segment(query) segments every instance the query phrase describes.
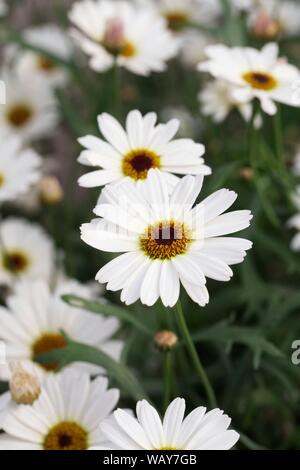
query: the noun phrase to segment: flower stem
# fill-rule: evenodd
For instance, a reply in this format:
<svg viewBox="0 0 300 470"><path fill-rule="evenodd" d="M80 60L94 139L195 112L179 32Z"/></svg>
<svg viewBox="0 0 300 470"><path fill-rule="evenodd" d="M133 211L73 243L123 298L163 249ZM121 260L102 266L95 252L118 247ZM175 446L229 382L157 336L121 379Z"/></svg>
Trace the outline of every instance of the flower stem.
<svg viewBox="0 0 300 470"><path fill-rule="evenodd" d="M172 359L171 352L167 350L164 354L164 398L163 405L164 411L165 411L169 404L171 399L172 381Z"/></svg>
<svg viewBox="0 0 300 470"><path fill-rule="evenodd" d="M180 301L178 301L176 307L176 313L178 325L184 339L186 346L195 369L202 383L205 390L211 407L214 408L217 406L216 398L213 389L211 385L198 355L186 323L185 318L182 307Z"/></svg>
<svg viewBox="0 0 300 470"><path fill-rule="evenodd" d="M285 165L284 160L285 162L284 155L284 150L282 132L282 125L280 107L278 107L277 111L274 117L274 130L275 144L276 152L278 159L278 161L282 163L283 167Z"/></svg>
<svg viewBox="0 0 300 470"><path fill-rule="evenodd" d="M113 68L113 85L112 83L113 89L113 108L116 119L121 117L121 78L120 69L116 61L115 62Z"/></svg>

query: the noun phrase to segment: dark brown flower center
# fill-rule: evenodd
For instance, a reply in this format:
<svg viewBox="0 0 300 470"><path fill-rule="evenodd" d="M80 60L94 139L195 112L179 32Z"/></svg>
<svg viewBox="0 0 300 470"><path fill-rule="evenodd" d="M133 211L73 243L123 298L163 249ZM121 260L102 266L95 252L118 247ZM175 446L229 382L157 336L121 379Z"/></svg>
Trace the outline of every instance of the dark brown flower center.
<svg viewBox="0 0 300 470"><path fill-rule="evenodd" d="M15 250L17 251L13 251L5 253L4 252L3 259L3 264L5 269L13 273L14 274L18 274L24 272L28 267L30 263L29 259L26 254L20 251Z"/></svg>
<svg viewBox="0 0 300 470"><path fill-rule="evenodd" d="M275 78L268 74L263 72L255 71L251 71L253 72L248 72L243 75L243 79L254 88L257 89L262 90L269 91L273 89L277 86L277 81Z"/></svg>
<svg viewBox="0 0 300 470"><path fill-rule="evenodd" d="M152 259L158 259L163 260L170 259L178 255L184 254L187 250L191 241L190 235L188 229L181 223L173 221L163 221L149 226L141 238L140 243L141 248L148 257Z"/></svg>
<svg viewBox="0 0 300 470"><path fill-rule="evenodd" d="M185 26L188 21L188 16L185 12L177 11L170 12L166 13L165 17L167 21L169 29L174 30L172 31L177 31L181 29Z"/></svg>
<svg viewBox="0 0 300 470"><path fill-rule="evenodd" d="M86 450L88 447L88 434L84 428L76 423L71 421L62 421L54 426L49 432L45 438L43 446L45 450Z"/></svg>
<svg viewBox="0 0 300 470"><path fill-rule="evenodd" d="M47 57L42 55L38 57L38 68L43 71L48 73L51 72L57 68L56 64L50 59Z"/></svg>
<svg viewBox="0 0 300 470"><path fill-rule="evenodd" d="M124 175L132 178L136 180L141 179L146 179L148 172L151 168L160 168L160 157L153 152L147 149L137 149L129 152L124 158L122 164L122 170Z"/></svg>
<svg viewBox="0 0 300 470"><path fill-rule="evenodd" d="M31 119L33 115L33 110L28 104L24 103L19 103L10 108L7 113L7 119L12 126L18 128L19 128L27 124Z"/></svg>

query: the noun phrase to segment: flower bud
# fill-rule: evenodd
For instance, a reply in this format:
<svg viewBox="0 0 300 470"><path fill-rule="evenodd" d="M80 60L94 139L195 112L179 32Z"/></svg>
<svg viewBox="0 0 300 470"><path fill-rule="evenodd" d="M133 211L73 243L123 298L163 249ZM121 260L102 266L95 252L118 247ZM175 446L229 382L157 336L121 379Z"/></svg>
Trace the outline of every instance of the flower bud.
<svg viewBox="0 0 300 470"><path fill-rule="evenodd" d="M240 170L240 174L241 178L247 181L249 181L253 180L254 174L252 168L248 167L245 167Z"/></svg>
<svg viewBox="0 0 300 470"><path fill-rule="evenodd" d="M155 334L154 339L154 343L159 350L163 351L167 351L171 349L177 344L178 338L176 334L172 331L166 330L162 330Z"/></svg>
<svg viewBox="0 0 300 470"><path fill-rule="evenodd" d="M24 404L29 405L33 403L39 396L41 391L40 383L38 377L28 372L24 369L20 363L18 363L12 366L11 365L12 373L9 385L12 399L18 404Z"/></svg>
<svg viewBox="0 0 300 470"><path fill-rule="evenodd" d="M63 190L61 185L59 181L56 177L52 176L44 176L40 182L40 195L42 202L48 205L54 205L59 203L63 198Z"/></svg>

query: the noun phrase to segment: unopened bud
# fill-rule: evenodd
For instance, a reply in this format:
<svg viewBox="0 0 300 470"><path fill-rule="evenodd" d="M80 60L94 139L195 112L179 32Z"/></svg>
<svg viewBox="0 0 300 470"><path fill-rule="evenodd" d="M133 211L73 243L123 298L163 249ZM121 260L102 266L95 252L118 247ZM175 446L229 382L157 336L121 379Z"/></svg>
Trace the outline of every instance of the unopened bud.
<svg viewBox="0 0 300 470"><path fill-rule="evenodd" d="M61 185L58 179L54 176L44 176L40 182L40 195L42 202L48 205L54 205L59 203L63 198L63 190Z"/></svg>
<svg viewBox="0 0 300 470"><path fill-rule="evenodd" d="M41 391L40 383L38 377L28 372L23 368L21 364L17 363L16 365L11 366L12 372L11 378L9 384L12 399L18 404L24 404L29 405L33 403L39 396Z"/></svg>
<svg viewBox="0 0 300 470"><path fill-rule="evenodd" d="M247 181L249 181L253 180L254 174L253 169L249 167L245 167L240 170L240 174L241 178Z"/></svg>
<svg viewBox="0 0 300 470"><path fill-rule="evenodd" d="M178 338L176 334L172 331L167 330L163 330L155 334L154 338L154 342L157 348L163 351L167 351L171 349L177 344Z"/></svg>
<svg viewBox="0 0 300 470"><path fill-rule="evenodd" d="M264 10L261 10L255 19L253 27L254 34L258 37L273 38L279 35L281 31L280 23L270 15Z"/></svg>

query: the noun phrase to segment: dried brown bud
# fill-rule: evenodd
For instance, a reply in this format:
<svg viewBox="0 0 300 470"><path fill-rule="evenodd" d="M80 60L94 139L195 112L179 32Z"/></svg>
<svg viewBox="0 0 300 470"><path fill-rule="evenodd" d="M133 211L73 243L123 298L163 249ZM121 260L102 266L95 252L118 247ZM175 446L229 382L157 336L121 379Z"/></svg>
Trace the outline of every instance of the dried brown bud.
<svg viewBox="0 0 300 470"><path fill-rule="evenodd" d="M154 338L154 342L157 348L163 351L167 351L173 348L177 343L178 339L176 334L172 331L167 330L163 330L155 334Z"/></svg>
<svg viewBox="0 0 300 470"><path fill-rule="evenodd" d="M59 181L56 177L52 176L44 176L40 182L40 195L42 202L48 205L54 205L59 203L63 198L63 190L61 185Z"/></svg>
<svg viewBox="0 0 300 470"><path fill-rule="evenodd" d="M9 385L12 399L18 404L24 404L29 405L33 403L39 396L41 391L40 383L38 377L28 372L24 369L20 363L11 366L12 373Z"/></svg>

